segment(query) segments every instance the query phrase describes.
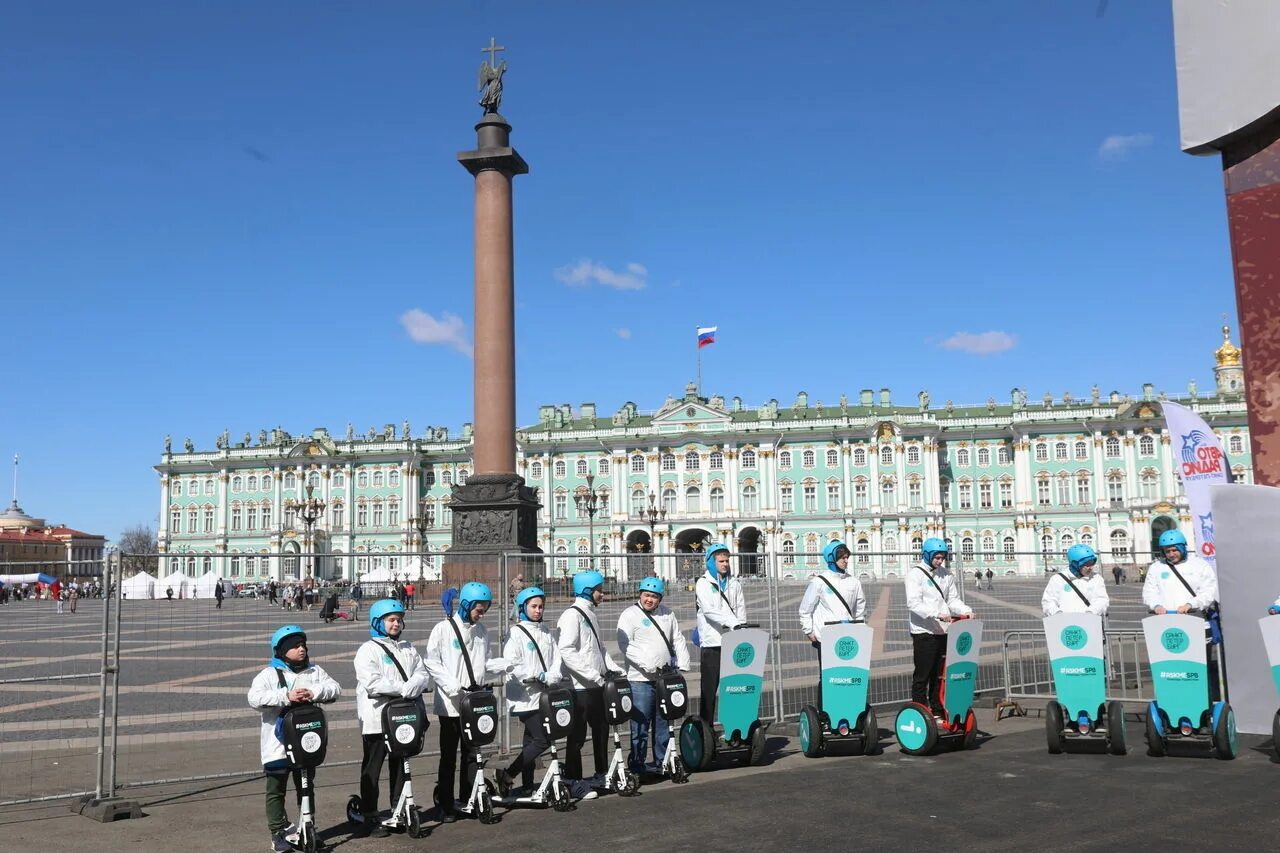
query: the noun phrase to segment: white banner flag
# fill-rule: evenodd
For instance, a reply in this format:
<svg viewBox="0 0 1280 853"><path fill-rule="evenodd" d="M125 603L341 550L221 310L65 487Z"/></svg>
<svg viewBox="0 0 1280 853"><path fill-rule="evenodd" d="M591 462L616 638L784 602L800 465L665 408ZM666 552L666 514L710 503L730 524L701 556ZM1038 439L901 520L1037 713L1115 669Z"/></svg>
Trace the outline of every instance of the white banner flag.
<svg viewBox="0 0 1280 853"><path fill-rule="evenodd" d="M1210 491L1211 486L1228 483L1227 459L1219 438L1200 416L1185 406L1166 401L1162 406L1170 434L1177 467L1188 500L1193 522L1195 538L1200 555L1215 565L1214 529Z"/></svg>

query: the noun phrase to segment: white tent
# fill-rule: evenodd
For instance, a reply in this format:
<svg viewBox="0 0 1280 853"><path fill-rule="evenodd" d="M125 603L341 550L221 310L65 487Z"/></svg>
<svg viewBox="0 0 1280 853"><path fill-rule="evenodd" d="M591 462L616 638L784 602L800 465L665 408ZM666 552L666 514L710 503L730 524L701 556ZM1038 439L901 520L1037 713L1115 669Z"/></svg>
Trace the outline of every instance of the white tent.
<svg viewBox="0 0 1280 853"><path fill-rule="evenodd" d="M416 580L437 581L441 580L440 560L429 557L415 556L407 559L404 569L400 574L403 578L406 572L409 579Z"/></svg>
<svg viewBox="0 0 1280 853"><path fill-rule="evenodd" d="M172 587L174 598L190 598L192 589L192 579L181 572L174 572L157 582L155 588L155 598L165 598L167 589Z"/></svg>
<svg viewBox="0 0 1280 853"><path fill-rule="evenodd" d="M360 576L360 583L373 583L390 582L397 579L387 567L383 566L379 566Z"/></svg>
<svg viewBox="0 0 1280 853"><path fill-rule="evenodd" d="M153 598L156 580L152 575L143 571L123 581L121 585L122 598L134 600Z"/></svg>
<svg viewBox="0 0 1280 853"><path fill-rule="evenodd" d="M211 599L215 597L215 589L220 579L223 584L224 595L229 596L232 586L231 582L223 578L215 572L209 571L195 581L194 586L195 597L201 599ZM178 591L175 587L175 596Z"/></svg>

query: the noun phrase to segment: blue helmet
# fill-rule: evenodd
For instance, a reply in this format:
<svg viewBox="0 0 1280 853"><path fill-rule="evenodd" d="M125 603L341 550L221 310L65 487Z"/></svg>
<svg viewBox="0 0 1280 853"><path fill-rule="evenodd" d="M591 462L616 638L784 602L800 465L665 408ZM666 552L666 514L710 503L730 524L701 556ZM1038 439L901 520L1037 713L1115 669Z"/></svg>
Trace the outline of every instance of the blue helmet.
<svg viewBox="0 0 1280 853"><path fill-rule="evenodd" d="M278 650L283 641L291 637L300 635L305 642L306 635L303 628L295 624L289 624L281 627L274 632L271 638L271 645L273 656L280 657Z"/></svg>
<svg viewBox="0 0 1280 853"><path fill-rule="evenodd" d="M639 584L639 591L644 592L651 592L661 597L665 597L665 583L662 578L655 576L650 576L642 579Z"/></svg>
<svg viewBox="0 0 1280 853"><path fill-rule="evenodd" d="M944 554L948 553L949 549L945 540L935 537L927 539L923 544L922 549L922 555L924 562L931 565L934 556L940 553Z"/></svg>
<svg viewBox="0 0 1280 853"><path fill-rule="evenodd" d="M705 556L705 564L709 573L716 576L718 573L716 566L715 555L720 552L730 553L730 549L726 546L722 544L714 544L707 549Z"/></svg>
<svg viewBox="0 0 1280 853"><path fill-rule="evenodd" d="M463 586L459 594L459 604L458 613L465 622L471 623L471 612L474 605L480 602L492 602L493 598L490 588L483 583L472 581Z"/></svg>
<svg viewBox="0 0 1280 853"><path fill-rule="evenodd" d="M1071 573L1079 578L1082 574L1082 570L1086 565L1097 562L1097 553L1091 546L1084 544L1076 544L1067 550L1068 563Z"/></svg>
<svg viewBox="0 0 1280 853"><path fill-rule="evenodd" d="M836 561L846 554L852 553L845 543L839 540L831 540L824 548L822 553L823 558L829 570L839 572L843 571L836 565Z"/></svg>
<svg viewBox="0 0 1280 853"><path fill-rule="evenodd" d="M605 581L604 575L598 571L591 570L576 573L573 578L573 590L576 597L590 598L594 589L603 585Z"/></svg>
<svg viewBox="0 0 1280 853"><path fill-rule="evenodd" d="M372 604L369 611L370 636L376 639L389 636L385 630L383 624L383 618L394 613L403 615L406 611L404 605L395 599L381 599Z"/></svg>
<svg viewBox="0 0 1280 853"><path fill-rule="evenodd" d="M1183 533L1175 529L1163 532L1158 539L1158 544L1162 551L1165 547L1173 546L1177 548L1180 553L1182 559L1186 560L1187 554L1187 540Z"/></svg>
<svg viewBox="0 0 1280 853"><path fill-rule="evenodd" d="M545 602L546 595L544 591L537 587L528 587L518 593L515 599L515 604L519 621L530 621L525 611L525 604L532 599L542 597Z"/></svg>

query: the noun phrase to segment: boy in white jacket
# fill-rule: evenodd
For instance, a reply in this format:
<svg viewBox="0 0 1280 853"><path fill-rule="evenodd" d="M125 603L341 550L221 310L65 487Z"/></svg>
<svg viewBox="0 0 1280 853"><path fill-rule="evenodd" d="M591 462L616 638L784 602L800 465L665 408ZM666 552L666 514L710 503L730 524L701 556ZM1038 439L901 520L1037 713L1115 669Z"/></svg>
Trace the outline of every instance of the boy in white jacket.
<svg viewBox="0 0 1280 853"><path fill-rule="evenodd" d="M658 712L655 680L672 667L687 672L690 666L688 648L675 614L661 603L665 593L665 582L659 577L645 577L639 584L640 591L638 604L625 608L619 619L617 629L617 640L627 665L627 677L631 684L633 705L630 724L631 746L629 765L634 772L656 771L661 765L670 737L670 724ZM653 730L654 766L645 768L649 734Z"/></svg>
<svg viewBox="0 0 1280 853"><path fill-rule="evenodd" d="M746 610L745 599L740 582L730 574L730 551L725 545L717 544L708 548L705 558L707 573L695 581L697 612L696 624L700 649L700 679L701 683L699 716L710 724L714 722L720 670L722 641L721 634L746 622Z"/></svg>
<svg viewBox="0 0 1280 853"><path fill-rule="evenodd" d="M1062 612L1074 613L1086 612L1105 617L1109 607L1109 598L1102 576L1096 572L1098 558L1093 548L1084 544L1076 544L1069 549L1067 555L1070 578L1058 572L1049 579L1042 597L1042 608L1046 617Z"/></svg>
<svg viewBox="0 0 1280 853"><path fill-rule="evenodd" d="M503 658L514 666L506 684L506 700L509 710L524 724L523 747L508 768L498 771L497 782L500 794L504 797L509 795L515 779L519 777L524 788L533 787L536 759L551 746L545 730L540 704L545 685L555 685L561 680L560 661L555 638L544 622L545 592L537 587L528 587L517 593L514 603L517 622L513 625L503 650Z"/></svg>
<svg viewBox="0 0 1280 853"><path fill-rule="evenodd" d="M582 779L583 770L581 752L590 724L595 775L593 781L602 780L606 769L608 728L605 723L603 688L605 676L623 672L605 649L601 640L597 609L604 598L603 586L605 579L602 573L593 570L577 572L572 579L575 601L560 616L557 625L557 644L563 672L574 690L574 719L566 745L565 778Z"/></svg>
<svg viewBox="0 0 1280 853"><path fill-rule="evenodd" d="M285 853L294 849L289 837L291 827L284 805L288 779L292 771L296 795L301 801L301 770L291 770L284 743L277 738L275 728L278 718L293 704L332 702L342 693L339 684L320 667L309 663L305 632L298 625L286 625L277 630L271 638L273 656L267 667L254 678L247 695L249 705L261 713L260 754L266 779L266 814L273 852ZM315 785L311 785L311 791L314 810Z"/></svg>
<svg viewBox="0 0 1280 853"><path fill-rule="evenodd" d="M955 617L972 616L974 612L960 598L955 578L946 565L948 551L946 542L938 538L929 538L923 544L921 561L908 569L904 580L913 650L914 668L911 687L912 702L930 707L936 717L944 717L945 713L940 696L940 676L947 643L946 627Z"/></svg>
<svg viewBox="0 0 1280 853"><path fill-rule="evenodd" d="M489 639L487 631L480 621L491 606L493 594L485 584L469 581L459 592L457 610L434 627L428 639L425 666L435 684L434 711L439 718L441 752L437 778L438 816L442 823L453 823L457 818L454 782L456 777L459 783L458 791L468 796L473 786L476 766L474 753L463 744L459 704L464 688L480 686L489 675L502 675L513 669L503 657L489 658ZM457 761L461 749L462 765L459 774Z"/></svg>
<svg viewBox="0 0 1280 853"><path fill-rule="evenodd" d="M409 641L401 639L405 623L405 606L394 599L381 599L369 608L370 638L357 651L354 662L357 685L357 713L362 733L362 759L360 779L361 820L354 835L384 837L390 833L388 827L377 821L381 769L388 755L382 725L383 708L392 698L416 699L430 687L430 677L420 655ZM397 760L389 763L390 805L398 803L403 785L403 761Z"/></svg>

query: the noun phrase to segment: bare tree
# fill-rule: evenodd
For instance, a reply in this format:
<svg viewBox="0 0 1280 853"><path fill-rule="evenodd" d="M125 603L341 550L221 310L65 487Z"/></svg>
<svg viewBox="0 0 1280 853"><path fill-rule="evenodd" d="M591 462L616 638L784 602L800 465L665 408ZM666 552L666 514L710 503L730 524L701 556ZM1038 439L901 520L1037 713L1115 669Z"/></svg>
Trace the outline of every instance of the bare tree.
<svg viewBox="0 0 1280 853"><path fill-rule="evenodd" d="M121 567L123 576L128 577L145 570L155 574L158 567L157 546L157 535L155 529L148 525L140 524L125 530L121 535L118 546L121 557Z"/></svg>

